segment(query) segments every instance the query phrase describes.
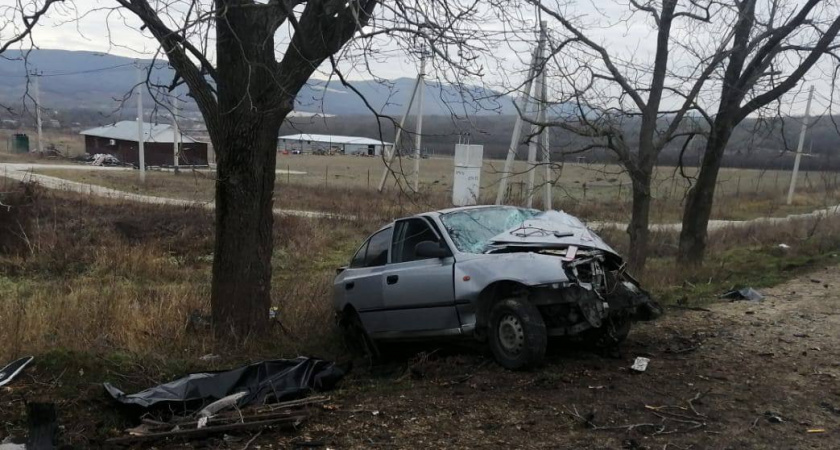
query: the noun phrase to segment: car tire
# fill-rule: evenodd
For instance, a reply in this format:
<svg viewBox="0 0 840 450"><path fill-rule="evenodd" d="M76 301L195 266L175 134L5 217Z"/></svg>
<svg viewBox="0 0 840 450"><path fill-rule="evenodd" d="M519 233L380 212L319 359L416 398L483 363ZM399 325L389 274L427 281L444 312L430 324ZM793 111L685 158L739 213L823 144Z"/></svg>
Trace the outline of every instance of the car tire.
<svg viewBox="0 0 840 450"><path fill-rule="evenodd" d="M497 362L505 368L514 370L532 367L541 363L545 355L547 344L547 333L545 323L538 309L524 298L514 297L500 301L493 306L490 313L489 330L488 336L491 350Z"/></svg>
<svg viewBox="0 0 840 450"><path fill-rule="evenodd" d="M358 314L355 310L349 309L343 312L339 320L339 327L341 330L343 339L346 346L350 352L358 356L370 358L372 362L379 360L381 355L377 345L369 335L364 327Z"/></svg>

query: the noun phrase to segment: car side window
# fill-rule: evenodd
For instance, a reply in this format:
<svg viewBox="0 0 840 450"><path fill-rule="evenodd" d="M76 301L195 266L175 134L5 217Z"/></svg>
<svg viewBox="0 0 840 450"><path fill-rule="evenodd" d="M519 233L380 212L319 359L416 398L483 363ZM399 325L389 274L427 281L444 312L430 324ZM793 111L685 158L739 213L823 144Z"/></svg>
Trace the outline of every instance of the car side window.
<svg viewBox="0 0 840 450"><path fill-rule="evenodd" d="M388 228L379 232L371 237L369 240L364 267L373 267L385 265L387 262L389 246L391 241L392 229Z"/></svg>
<svg viewBox="0 0 840 450"><path fill-rule="evenodd" d="M425 220L418 218L414 218L397 222L394 233L394 237L391 249L391 263L398 263L427 259L416 256L415 251L415 246L419 243L425 241L440 242L438 237Z"/></svg>
<svg viewBox="0 0 840 450"><path fill-rule="evenodd" d="M349 268L360 268L365 266L365 259L368 247L369 241L365 241L365 242L359 249L353 257L350 263Z"/></svg>

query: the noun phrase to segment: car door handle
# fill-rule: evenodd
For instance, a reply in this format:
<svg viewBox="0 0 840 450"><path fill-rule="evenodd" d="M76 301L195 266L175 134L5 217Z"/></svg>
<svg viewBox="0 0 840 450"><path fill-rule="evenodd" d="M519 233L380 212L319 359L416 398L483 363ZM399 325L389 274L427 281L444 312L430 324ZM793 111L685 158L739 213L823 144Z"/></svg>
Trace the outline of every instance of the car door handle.
<svg viewBox="0 0 840 450"><path fill-rule="evenodd" d="M399 276L397 275L389 275L391 276L387 276L386 279L387 284L392 285L397 283L399 279Z"/></svg>
<svg viewBox="0 0 840 450"><path fill-rule="evenodd" d="M355 284L354 282L349 282L345 284L345 289L347 290L351 290L354 288Z"/></svg>

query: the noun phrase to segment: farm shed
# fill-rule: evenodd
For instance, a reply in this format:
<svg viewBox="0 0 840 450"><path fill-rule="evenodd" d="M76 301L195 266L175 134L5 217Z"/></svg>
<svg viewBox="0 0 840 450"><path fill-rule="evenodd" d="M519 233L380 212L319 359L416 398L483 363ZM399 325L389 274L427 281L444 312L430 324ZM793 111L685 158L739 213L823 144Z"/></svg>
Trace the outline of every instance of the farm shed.
<svg viewBox="0 0 840 450"><path fill-rule="evenodd" d="M114 155L122 161L137 164L139 163L138 146L138 130L136 121L121 121L114 124L85 130L79 133L85 137L85 150L88 154L107 153ZM157 166L174 164L173 146L175 135L172 125L143 123L145 165ZM180 133L179 165L208 165L208 145Z"/></svg>
<svg viewBox="0 0 840 450"><path fill-rule="evenodd" d="M332 135L308 134L294 134L296 135L279 136L278 150L291 152L296 151L303 153L322 153L326 154L341 153L348 155L357 155L378 156L382 154L383 148L390 148L393 144L391 143L364 137Z"/></svg>

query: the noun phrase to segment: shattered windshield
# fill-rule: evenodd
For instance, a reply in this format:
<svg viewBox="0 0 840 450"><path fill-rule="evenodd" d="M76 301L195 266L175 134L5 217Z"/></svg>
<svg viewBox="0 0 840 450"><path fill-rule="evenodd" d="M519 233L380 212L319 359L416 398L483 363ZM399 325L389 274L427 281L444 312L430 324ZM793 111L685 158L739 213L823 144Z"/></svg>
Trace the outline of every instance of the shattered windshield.
<svg viewBox="0 0 840 450"><path fill-rule="evenodd" d="M500 207L496 208L485 208L469 209L445 214L441 216L441 220L459 251L467 253L483 253L489 248L492 238L503 232L519 225L524 221L532 218L539 214L538 210L509 207Z"/></svg>

